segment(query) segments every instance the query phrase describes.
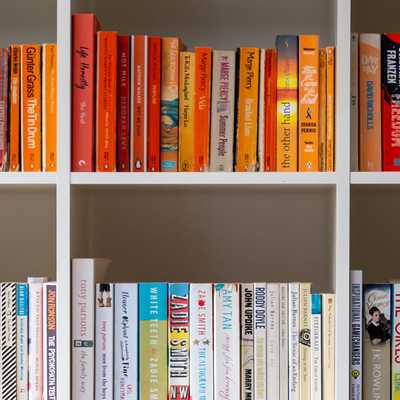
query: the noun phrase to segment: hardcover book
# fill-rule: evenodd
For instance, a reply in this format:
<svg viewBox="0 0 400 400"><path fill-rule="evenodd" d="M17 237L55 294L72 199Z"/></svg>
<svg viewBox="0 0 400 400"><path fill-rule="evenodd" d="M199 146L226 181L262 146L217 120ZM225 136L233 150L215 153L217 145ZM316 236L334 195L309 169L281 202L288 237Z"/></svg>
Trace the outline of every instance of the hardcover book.
<svg viewBox="0 0 400 400"><path fill-rule="evenodd" d="M360 171L382 171L381 142L381 81L380 34L364 34L360 34L359 45L359 126Z"/></svg>
<svg viewBox="0 0 400 400"><path fill-rule="evenodd" d="M300 292L300 296L299 300L300 304L299 327L299 359L300 381L300 399L310 399L311 378L310 374L311 360L311 345L310 341L311 319L311 283L300 283L299 288Z"/></svg>
<svg viewBox="0 0 400 400"><path fill-rule="evenodd" d="M97 35L97 83L96 94L97 98L96 107L96 170L100 172L114 172L116 168L116 112L117 80L116 76L117 66L117 32L110 32L100 31Z"/></svg>
<svg viewBox="0 0 400 400"><path fill-rule="evenodd" d="M130 112L131 106L130 101L131 79L131 52L130 35L119 35L117 40L118 60L117 98L117 172L130 172Z"/></svg>
<svg viewBox="0 0 400 400"><path fill-rule="evenodd" d="M233 169L233 151L234 135L233 137L234 123L235 89L235 51L219 51L215 50L213 56L212 91L211 137L210 156L210 171L216 172L218 171L231 172Z"/></svg>
<svg viewBox="0 0 400 400"><path fill-rule="evenodd" d="M335 47L327 47L327 100L326 123L327 124L326 131L326 170L329 172L333 172L335 169L335 151L334 153L335 145Z"/></svg>
<svg viewBox="0 0 400 400"><path fill-rule="evenodd" d="M277 58L277 171L284 172L297 171L298 118L298 36L286 36L278 35L276 40Z"/></svg>
<svg viewBox="0 0 400 400"><path fill-rule="evenodd" d="M267 49L260 49L259 54L259 77L258 110L258 114L257 155L257 170L263 172L265 165L265 135L266 127L265 129L266 119L266 110L265 103L266 97L264 93L266 86L265 79L266 81L266 55Z"/></svg>
<svg viewBox="0 0 400 400"><path fill-rule="evenodd" d="M391 351L391 400L400 400L400 335L397 333L400 332L400 283L396 282L398 283L393 283L392 290L392 315L393 319L392 330L392 337L393 343Z"/></svg>
<svg viewBox="0 0 400 400"><path fill-rule="evenodd" d="M278 286L280 287L279 310L280 329L279 344L279 373L280 389L280 393L279 400L288 400L289 396L288 391L289 384L288 371L289 367L288 352L288 337L289 333L288 318L288 283L282 283Z"/></svg>
<svg viewBox="0 0 400 400"><path fill-rule="evenodd" d="M193 171L194 161L194 124L195 116L194 109L195 67L195 52L180 52L180 75L179 98L179 172L188 172Z"/></svg>
<svg viewBox="0 0 400 400"><path fill-rule="evenodd" d="M194 111L195 115L194 124L194 138L195 142L194 149L194 170L202 172L208 171L209 167L210 130L211 87L212 57L212 49L208 47L199 47L195 49L195 102Z"/></svg>
<svg viewBox="0 0 400 400"><path fill-rule="evenodd" d="M9 100L9 48L0 49L0 171L6 171L7 167L8 149L8 126L9 112L8 108Z"/></svg>
<svg viewBox="0 0 400 400"><path fill-rule="evenodd" d="M10 48L10 68L9 113L9 170L12 172L20 171L21 166L20 155L20 102L21 80L21 46L13 44Z"/></svg>
<svg viewBox="0 0 400 400"><path fill-rule="evenodd" d="M16 298L17 316L16 320L17 326L17 385L17 400L28 400L28 299L28 284L24 283L18 283L16 287Z"/></svg>
<svg viewBox="0 0 400 400"><path fill-rule="evenodd" d="M254 387L254 400L264 400L267 396L267 287L266 283L254 283L254 368L255 372Z"/></svg>
<svg viewBox="0 0 400 400"><path fill-rule="evenodd" d="M181 46L179 38L162 38L162 66L161 89L161 171L170 172L178 172L178 141L179 111L179 54Z"/></svg>
<svg viewBox="0 0 400 400"><path fill-rule="evenodd" d="M41 94L41 45L21 45L21 112L22 116L21 120L22 148L23 171L40 172L42 159L41 154L41 117L42 113Z"/></svg>
<svg viewBox="0 0 400 400"><path fill-rule="evenodd" d="M320 120L319 123L320 127L319 146L319 171L327 171L327 122L326 118L327 108L327 53L326 48L320 49L319 66L319 75L320 79L319 86L319 116ZM357 140L358 142L358 135Z"/></svg>
<svg viewBox="0 0 400 400"><path fill-rule="evenodd" d="M288 292L288 302L289 306L288 311L288 317L289 333L288 337L289 355L289 400L300 400L300 381L299 358L299 347L300 305L300 287L299 283L289 283Z"/></svg>
<svg viewBox="0 0 400 400"><path fill-rule="evenodd" d="M364 284L363 289L364 307L364 335L363 380L363 399L367 400L372 399L391 399L391 328L392 321L391 310L391 295L392 285L388 284Z"/></svg>
<svg viewBox="0 0 400 400"><path fill-rule="evenodd" d="M190 380L190 394L192 400L200 400L213 399L213 391L214 381L213 376L214 372L213 363L213 351L214 347L213 338L213 288L212 284L190 284L190 333Z"/></svg>
<svg viewBox="0 0 400 400"><path fill-rule="evenodd" d="M90 172L95 170L95 123L96 109L95 105L96 73L96 36L100 26L94 14L82 14L73 14L72 19L72 119L72 171L77 172Z"/></svg>
<svg viewBox="0 0 400 400"><path fill-rule="evenodd" d="M299 38L299 170L303 172L313 171L314 172L319 170L319 76L319 35L300 35Z"/></svg>
<svg viewBox="0 0 400 400"><path fill-rule="evenodd" d="M360 152L359 145L359 75L359 33L352 33L351 42L351 171L358 171L359 169Z"/></svg>
<svg viewBox="0 0 400 400"><path fill-rule="evenodd" d="M167 284L163 283L139 283L139 334L140 346L139 351L140 355L139 378L140 393L139 399L168 399L168 358L167 354L168 340L167 309L168 293Z"/></svg>
<svg viewBox="0 0 400 400"><path fill-rule="evenodd" d="M214 400L240 400L240 335L239 300L240 296L238 284L215 283L214 288L214 336L215 340L214 365Z"/></svg>
<svg viewBox="0 0 400 400"><path fill-rule="evenodd" d="M258 48L239 48L239 54L238 89L236 135L236 156L235 171L242 172L251 172L256 171L257 163L257 138L259 82L259 73L260 51Z"/></svg>
<svg viewBox="0 0 400 400"><path fill-rule="evenodd" d="M322 309L321 304L321 294L311 294L311 336L310 334L311 342L311 366L310 370L311 378L311 385L310 400L322 400L322 329L322 324L321 313Z"/></svg>

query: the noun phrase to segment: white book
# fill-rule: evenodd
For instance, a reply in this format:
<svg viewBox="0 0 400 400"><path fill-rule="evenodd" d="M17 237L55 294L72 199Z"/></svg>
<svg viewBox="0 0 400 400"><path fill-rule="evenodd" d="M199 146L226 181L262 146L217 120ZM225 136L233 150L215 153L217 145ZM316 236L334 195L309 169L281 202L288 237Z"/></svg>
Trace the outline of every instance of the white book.
<svg viewBox="0 0 400 400"><path fill-rule="evenodd" d="M96 286L96 325L95 348L95 400L113 400L113 374L114 370L113 361L114 353L113 349L114 335L114 285L110 283L98 283Z"/></svg>
<svg viewBox="0 0 400 400"><path fill-rule="evenodd" d="M363 303L363 275L362 271L351 271L351 319L350 317L351 325L351 340L350 344L351 348L351 368L350 372L351 386L351 400L362 400L362 386L363 344L363 309L362 311Z"/></svg>
<svg viewBox="0 0 400 400"><path fill-rule="evenodd" d="M351 171L359 171L359 128L358 124L359 116L359 33L352 33L351 44Z"/></svg>
<svg viewBox="0 0 400 400"><path fill-rule="evenodd" d="M279 399L280 393L280 344L279 340L280 324L280 319L279 321L280 313L279 303L280 297L280 287L278 283L267 283L267 329L266 333L267 339L267 387L267 399Z"/></svg>
<svg viewBox="0 0 400 400"><path fill-rule="evenodd" d="M267 344L267 299L267 287L266 283L254 283L254 352L255 374L254 386L255 388L255 394L254 398L257 400L265 400L267 395L267 362L266 358Z"/></svg>
<svg viewBox="0 0 400 400"><path fill-rule="evenodd" d="M190 378L191 400L213 400L213 388L214 384L213 369L213 288L212 284L199 284L190 284L190 319L190 339L191 343L190 350Z"/></svg>
<svg viewBox="0 0 400 400"><path fill-rule="evenodd" d="M114 286L114 385L114 398L124 400L138 400L138 299L138 288L136 283L121 283Z"/></svg>
<svg viewBox="0 0 400 400"><path fill-rule="evenodd" d="M47 280L47 278L35 277L28 277L29 291L29 326L28 330L29 334L28 341L28 383L29 381L28 392L29 400L43 400L43 343L42 339L43 325L43 285Z"/></svg>
<svg viewBox="0 0 400 400"><path fill-rule="evenodd" d="M241 399L250 400L254 399L254 320L254 285L250 283L241 284Z"/></svg>
<svg viewBox="0 0 400 400"><path fill-rule="evenodd" d="M336 339L335 330L335 294L322 294L322 342L323 346L322 350L323 358L323 365L322 367L323 375L322 379L323 383L323 399L335 399L335 337Z"/></svg>
<svg viewBox="0 0 400 400"><path fill-rule="evenodd" d="M234 284L216 283L214 287L214 338L215 343L214 362L214 400L240 400L240 331L239 308L239 284Z"/></svg>
<svg viewBox="0 0 400 400"><path fill-rule="evenodd" d="M94 400L94 370L95 312L95 283L104 280L105 273L110 263L109 260L101 259L72 259L72 339L73 343L72 354L72 400Z"/></svg>
<svg viewBox="0 0 400 400"><path fill-rule="evenodd" d="M24 283L18 283L17 286L17 356L17 400L28 400L28 305L29 297L28 284Z"/></svg>
<svg viewBox="0 0 400 400"><path fill-rule="evenodd" d="M289 400L300 400L299 368L299 305L299 298L300 292L299 283L289 283L288 295L289 299L289 311L288 315L289 321L289 336L288 340L289 352L288 351L289 359Z"/></svg>
<svg viewBox="0 0 400 400"><path fill-rule="evenodd" d="M264 171L265 157L264 153L265 147L265 93L265 63L266 49L260 49L260 56L259 79L259 101L258 124L258 167L259 171Z"/></svg>
<svg viewBox="0 0 400 400"><path fill-rule="evenodd" d="M311 340L310 336L311 332L311 283L300 283L300 295L299 302L300 306L299 333L299 356L300 388L300 398L303 400L310 400L311 382Z"/></svg>
<svg viewBox="0 0 400 400"><path fill-rule="evenodd" d="M311 334L311 400L322 400L322 330L321 307L321 294L312 294Z"/></svg>
<svg viewBox="0 0 400 400"><path fill-rule="evenodd" d="M280 390L279 397L280 400L288 400L288 390L289 386L288 373L288 336L289 332L288 319L288 283L280 283L280 294L279 305L280 317L279 315L280 323L280 329L279 346L280 354L279 358L280 362L279 369Z"/></svg>

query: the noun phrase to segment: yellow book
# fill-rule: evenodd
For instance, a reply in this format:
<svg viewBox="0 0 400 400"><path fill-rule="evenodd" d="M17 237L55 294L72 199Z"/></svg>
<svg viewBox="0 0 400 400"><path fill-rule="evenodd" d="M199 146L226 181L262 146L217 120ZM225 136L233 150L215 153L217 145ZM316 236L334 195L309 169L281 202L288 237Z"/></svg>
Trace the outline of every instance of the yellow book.
<svg viewBox="0 0 400 400"><path fill-rule="evenodd" d="M335 154L334 148L335 146L335 47L327 47L327 106L326 117L327 121L326 136L327 137L326 142L326 164L327 162L326 169L329 172L333 172L335 169L335 160L334 162Z"/></svg>
<svg viewBox="0 0 400 400"><path fill-rule="evenodd" d="M320 120L319 123L320 127L319 148L319 167L320 171L326 171L326 113L327 79L327 53L325 47L320 50L320 63L319 67L320 71L319 96L319 116Z"/></svg>
<svg viewBox="0 0 400 400"><path fill-rule="evenodd" d="M259 77L260 50L257 48L241 48L239 57L239 77L238 100L238 109L237 107L238 116L237 124L236 161L235 170L239 172L248 172L255 171L257 166L257 137L258 115Z"/></svg>
<svg viewBox="0 0 400 400"><path fill-rule="evenodd" d="M194 155L194 97L195 75L195 52L181 52L180 57L179 95L179 171L186 172L193 171Z"/></svg>

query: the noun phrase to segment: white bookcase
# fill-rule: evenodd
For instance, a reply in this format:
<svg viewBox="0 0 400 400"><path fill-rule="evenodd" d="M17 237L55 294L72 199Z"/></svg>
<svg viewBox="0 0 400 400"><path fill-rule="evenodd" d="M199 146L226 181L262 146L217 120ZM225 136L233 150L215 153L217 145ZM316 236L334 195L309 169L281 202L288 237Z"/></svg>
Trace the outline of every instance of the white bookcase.
<svg viewBox="0 0 400 400"><path fill-rule="evenodd" d="M58 392L60 400L70 400L71 337L70 332L70 257L109 257L114 261L109 279L125 281L147 280L232 281L311 281L316 290L333 291L337 294L336 369L336 400L349 399L349 265L365 267L367 279L393 278L397 265L396 248L400 218L400 174L350 172L350 30L373 31L398 30L399 3L395 0L385 1L385 10L374 0L353 0L353 11L351 0L202 0L135 0L3 0L0 6L0 46L6 46L13 42L59 42L59 71L58 172L54 174L0 173L0 249L3 266L0 271L0 280L18 280L30 275L47 275L58 280ZM178 173L166 174L70 173L70 54L71 14L78 11L95 12L105 29L114 29L124 33L143 33L181 36L187 45L208 45L222 49L246 45L271 47L277 33L319 33L322 45L335 44L337 49L336 112L336 173Z"/></svg>

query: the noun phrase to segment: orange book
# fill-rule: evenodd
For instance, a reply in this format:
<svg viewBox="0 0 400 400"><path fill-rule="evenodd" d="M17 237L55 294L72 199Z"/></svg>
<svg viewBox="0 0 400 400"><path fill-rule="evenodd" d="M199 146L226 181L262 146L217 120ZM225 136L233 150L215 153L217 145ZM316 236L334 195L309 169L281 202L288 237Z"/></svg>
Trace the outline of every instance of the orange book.
<svg viewBox="0 0 400 400"><path fill-rule="evenodd" d="M102 172L113 172L116 168L116 82L117 60L117 32L110 32L100 31L97 35L97 80L96 123L96 170Z"/></svg>
<svg viewBox="0 0 400 400"><path fill-rule="evenodd" d="M318 155L319 137L319 35L300 35L299 40L299 171L306 172L311 171L315 172L319 170L319 159Z"/></svg>
<svg viewBox="0 0 400 400"><path fill-rule="evenodd" d="M21 63L21 49L19 45L11 45L10 81L10 97L9 140L10 161L9 166L10 171L15 172L20 170L20 85L21 73L20 69Z"/></svg>
<svg viewBox="0 0 400 400"><path fill-rule="evenodd" d="M326 114L327 122L327 129L326 134L327 138L326 145L326 164L327 162L326 169L329 172L333 172L335 169L335 165L334 161L335 155L334 149L335 145L335 47L327 47L327 110Z"/></svg>
<svg viewBox="0 0 400 400"><path fill-rule="evenodd" d="M41 46L27 44L21 46L21 111L22 117L21 121L22 141L22 159L23 171L41 172L41 103Z"/></svg>
<svg viewBox="0 0 400 400"><path fill-rule="evenodd" d="M235 170L239 172L247 172L256 171L257 165L257 137L258 115L259 77L259 72L260 50L257 48L241 48L239 58L239 79L237 115L237 130L236 134L237 138L236 147L236 161Z"/></svg>
<svg viewBox="0 0 400 400"><path fill-rule="evenodd" d="M195 48L195 102L194 137L195 144L194 147L194 171L208 171L209 163L210 129L210 115L211 93L212 48Z"/></svg>
<svg viewBox="0 0 400 400"><path fill-rule="evenodd" d="M325 48L320 49L320 50L320 61L319 68L320 72L319 74L320 78L319 87L319 124L320 128L319 145L319 171L326 171L326 121L327 89L327 53Z"/></svg>
<svg viewBox="0 0 400 400"><path fill-rule="evenodd" d="M42 128L43 136L42 140L43 170L47 172L52 172L56 171L57 123L57 44L44 44L42 52L42 71L43 77L42 81L43 85L42 90L42 105L43 109L42 116Z"/></svg>

